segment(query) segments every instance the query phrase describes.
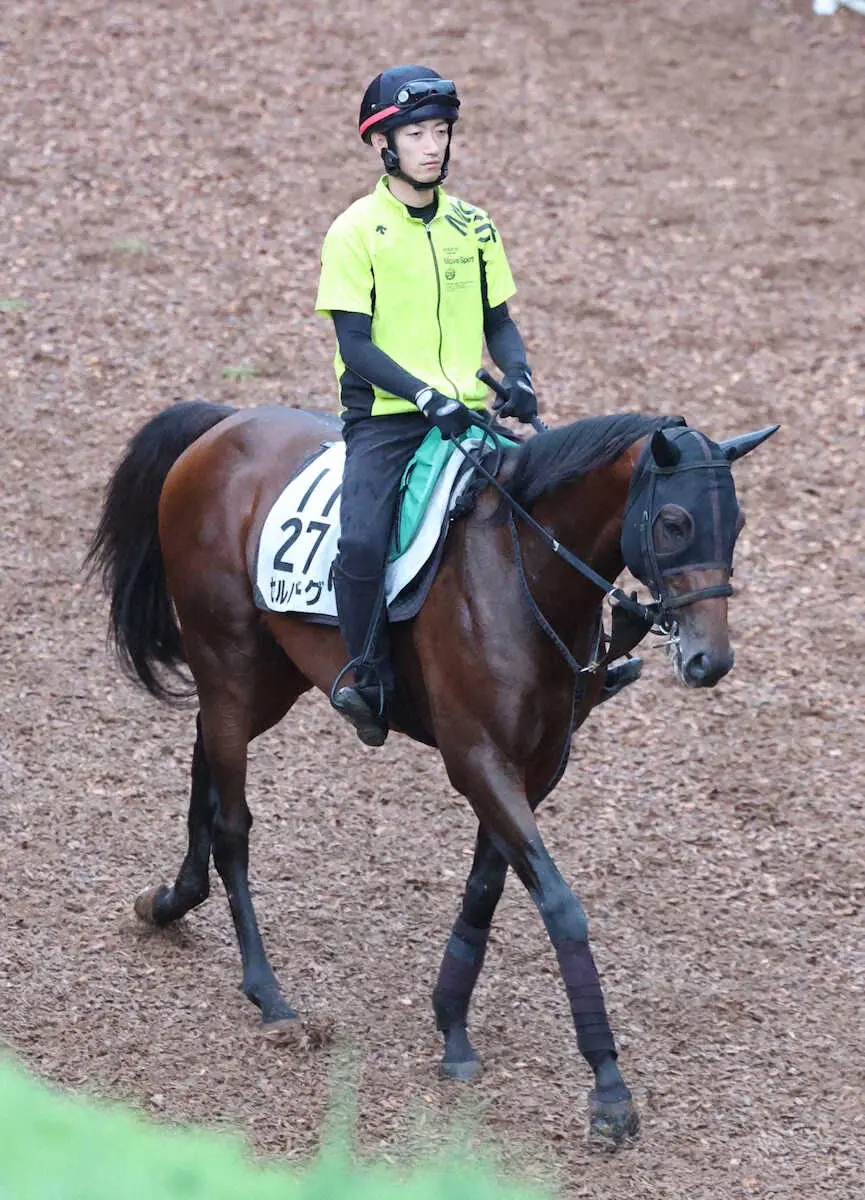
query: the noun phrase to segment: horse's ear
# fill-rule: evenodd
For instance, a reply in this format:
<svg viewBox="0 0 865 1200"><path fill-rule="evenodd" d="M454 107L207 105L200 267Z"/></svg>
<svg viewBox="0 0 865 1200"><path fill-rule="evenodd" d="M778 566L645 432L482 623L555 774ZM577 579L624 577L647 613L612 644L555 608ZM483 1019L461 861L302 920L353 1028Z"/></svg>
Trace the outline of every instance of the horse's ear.
<svg viewBox="0 0 865 1200"><path fill-rule="evenodd" d="M777 424L719 443L720 448L730 462L737 460L750 452L775 433L781 427Z"/></svg>
<svg viewBox="0 0 865 1200"><path fill-rule="evenodd" d="M660 468L671 468L677 466L681 457L681 452L675 444L666 437L663 430L657 430L654 434L651 441L651 452L655 462Z"/></svg>

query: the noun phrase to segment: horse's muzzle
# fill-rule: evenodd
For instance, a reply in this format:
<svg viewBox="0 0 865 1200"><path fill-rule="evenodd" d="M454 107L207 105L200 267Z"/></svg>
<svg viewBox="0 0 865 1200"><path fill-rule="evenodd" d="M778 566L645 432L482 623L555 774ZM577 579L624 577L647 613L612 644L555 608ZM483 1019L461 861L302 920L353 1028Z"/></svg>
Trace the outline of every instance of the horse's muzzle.
<svg viewBox="0 0 865 1200"><path fill-rule="evenodd" d="M720 681L732 668L734 661L734 653L731 648L727 654L716 654L702 650L694 653L682 663L682 676L687 686L692 687L712 687Z"/></svg>

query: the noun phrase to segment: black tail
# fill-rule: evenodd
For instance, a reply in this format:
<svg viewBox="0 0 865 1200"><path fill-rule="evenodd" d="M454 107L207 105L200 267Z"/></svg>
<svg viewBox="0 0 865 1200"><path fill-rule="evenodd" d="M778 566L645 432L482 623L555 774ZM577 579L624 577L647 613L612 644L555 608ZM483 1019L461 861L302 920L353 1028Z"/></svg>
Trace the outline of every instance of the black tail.
<svg viewBox="0 0 865 1200"><path fill-rule="evenodd" d="M209 429L235 412L233 408L202 402L182 402L158 414L135 435L107 488L101 518L84 563L90 574L101 573L104 589L111 599L110 630L123 668L155 697L170 703L187 698L194 690L180 668L185 661L179 629L167 588L158 532L158 502L168 472L181 453ZM183 681L181 688L172 688L155 672L158 665Z"/></svg>

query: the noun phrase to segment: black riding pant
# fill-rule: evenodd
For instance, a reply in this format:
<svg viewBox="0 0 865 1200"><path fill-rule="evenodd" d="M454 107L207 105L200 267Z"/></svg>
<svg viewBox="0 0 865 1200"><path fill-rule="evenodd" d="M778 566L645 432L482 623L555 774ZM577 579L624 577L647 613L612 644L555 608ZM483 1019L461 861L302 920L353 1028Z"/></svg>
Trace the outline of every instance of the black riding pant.
<svg viewBox="0 0 865 1200"><path fill-rule="evenodd" d="M385 416L366 417L347 423L342 431L347 450L340 506L341 533L334 578L341 629L351 658L362 658L374 668L387 660L386 633L380 621L377 636L373 624L381 602L384 577L400 483L406 467L432 426L419 411Z"/></svg>

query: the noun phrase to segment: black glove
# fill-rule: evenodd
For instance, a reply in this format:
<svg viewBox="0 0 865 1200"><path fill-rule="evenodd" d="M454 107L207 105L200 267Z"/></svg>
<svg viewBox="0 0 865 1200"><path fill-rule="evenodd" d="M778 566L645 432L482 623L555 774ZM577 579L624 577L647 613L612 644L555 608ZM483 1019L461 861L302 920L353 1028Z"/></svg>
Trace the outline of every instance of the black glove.
<svg viewBox="0 0 865 1200"><path fill-rule="evenodd" d="M418 407L431 423L436 426L444 439L450 439L469 429L473 423L470 410L458 400L444 395L431 387L427 387L420 390L414 398Z"/></svg>
<svg viewBox="0 0 865 1200"><path fill-rule="evenodd" d="M507 393L507 397L498 396L492 405L499 417L515 417L523 423L530 423L538 414L537 398L531 382L531 373L527 365L505 374L501 385Z"/></svg>

